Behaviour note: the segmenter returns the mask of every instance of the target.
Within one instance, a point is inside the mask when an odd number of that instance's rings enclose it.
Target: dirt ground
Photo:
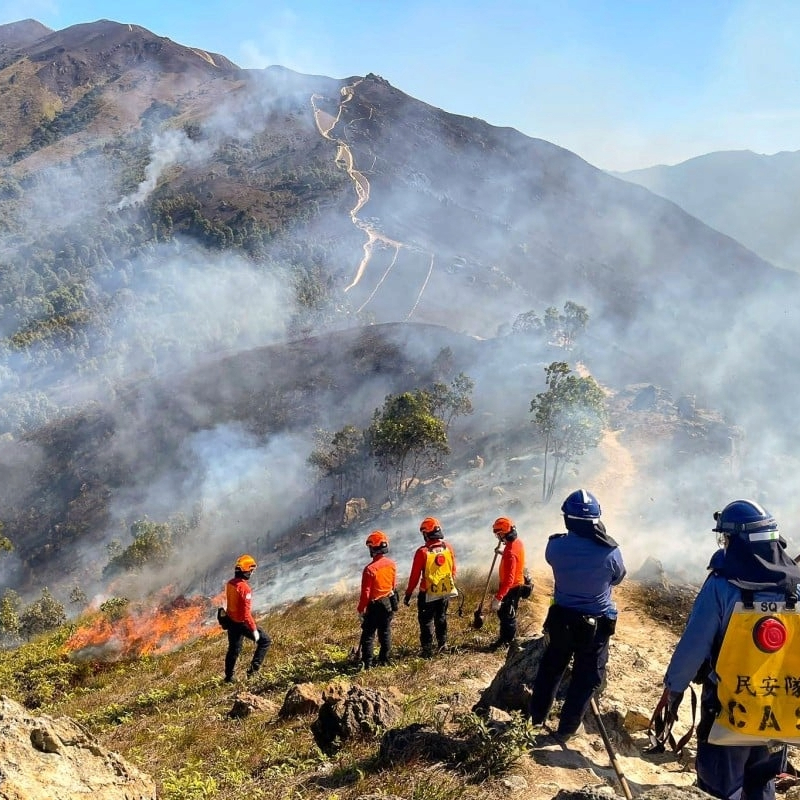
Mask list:
[[[696,592],[695,587],[671,586],[665,582],[645,586],[629,577],[613,592],[619,613],[616,636],[612,637],[606,687],[599,699],[598,706],[613,744],[618,764],[633,796],[657,785],[691,786],[694,782],[694,739],[678,757],[668,749],[666,753],[655,755],[644,752],[651,746],[645,729],[663,690],[663,676]],[[511,777],[500,782],[509,788],[524,787],[525,800],[550,800],[561,789],[577,789],[589,785],[608,785],[619,795],[623,793],[601,735],[590,714],[578,736],[564,746],[547,736],[541,736],[529,756],[520,760]],[[591,486],[614,507],[613,499],[622,497],[636,474],[636,465],[616,432],[607,432],[601,444],[601,466]],[[520,606],[520,636],[539,635],[552,592],[552,574],[546,564],[538,563],[533,573],[535,590],[530,600]],[[468,687],[473,703],[488,685],[505,656],[467,655],[467,659],[484,660],[485,672]],[[678,738],[688,730],[692,718],[688,697],[683,703],[673,731]],[[625,731],[621,725],[626,716],[639,717],[639,730]],[[439,667],[445,680],[447,668],[446,659]],[[629,575],[641,565],[628,563]]]

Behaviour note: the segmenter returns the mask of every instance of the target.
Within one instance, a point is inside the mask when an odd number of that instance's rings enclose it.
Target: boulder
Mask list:
[[[228,713],[229,718],[245,718],[256,712],[273,714],[276,709],[276,705],[269,700],[252,693],[243,691],[236,694],[234,698],[232,707]]]
[[[514,646],[509,649],[504,665],[499,669],[489,686],[483,692],[477,703],[472,707],[475,712],[488,713],[492,707],[506,711],[520,711],[527,713],[531,691],[531,686],[538,669],[545,645],[545,637],[540,635],[527,640],[521,640],[518,646]],[[566,674],[561,686],[563,691],[568,681]]]
[[[312,683],[296,684],[288,690],[278,716],[284,718],[289,718],[318,712],[323,703],[322,694]]]
[[[329,753],[335,751],[342,742],[349,739],[374,736],[377,730],[390,727],[399,716],[400,711],[396,704],[383,693],[367,687],[332,684],[322,694],[323,701],[317,718],[311,728],[315,741],[322,751]]]
[[[348,526],[360,518],[368,509],[368,504],[365,498],[352,498],[345,503],[342,519],[342,525]]]
[[[156,787],[153,779],[125,761],[117,754],[104,748],[93,736],[76,722],[68,717],[33,716],[23,706],[7,697],[0,696],[0,794],[4,800],[73,800],[78,797],[91,796],[92,800],[156,800]]]

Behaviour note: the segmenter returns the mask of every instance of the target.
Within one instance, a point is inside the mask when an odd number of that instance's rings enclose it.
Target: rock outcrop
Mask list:
[[[4,696],[0,696],[0,800],[74,800],[79,797],[91,796],[93,800],[157,800],[154,780],[126,762],[118,755],[101,746],[95,738],[76,722],[67,717],[32,716],[22,705]]]

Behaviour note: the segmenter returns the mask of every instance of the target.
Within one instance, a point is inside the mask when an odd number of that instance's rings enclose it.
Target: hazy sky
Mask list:
[[[371,0],[266,2],[257,0],[0,0],[0,23],[33,18],[54,29],[105,18],[134,23],[186,45],[221,53],[243,67],[260,68],[277,64],[302,72],[339,78],[376,73],[407,94],[451,112],[481,118],[494,125],[511,127],[570,149],[601,169],[619,170],[676,162],[712,151],[749,149],[761,153],[800,149],[800,4],[793,0],[465,0]]]

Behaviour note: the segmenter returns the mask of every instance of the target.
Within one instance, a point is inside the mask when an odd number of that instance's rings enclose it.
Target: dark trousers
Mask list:
[[[740,800],[775,800],[775,778],[782,770],[785,760],[785,752],[772,754],[767,746],[762,745],[750,746],[722,746],[706,742],[698,742],[696,760],[697,784],[700,789],[713,796],[726,800],[741,789]]]
[[[607,664],[609,651],[609,632],[596,617],[594,625],[588,623],[583,615],[570,609],[552,606],[548,615],[546,628],[549,638],[533,683],[529,709],[532,722],[537,725],[543,723],[547,717],[566,669],[572,659],[572,674],[560,715],[558,734],[569,735],[577,731],[589,706],[593,694],[602,684]]]
[[[521,587],[516,586],[510,589],[504,597],[497,612],[499,623],[499,633],[498,640],[503,643],[509,643],[513,641],[517,633],[517,611],[521,596]]]
[[[376,635],[379,643],[378,663],[388,664],[391,653],[391,626],[393,614],[389,607],[388,600],[378,600],[368,603],[362,624],[362,630],[360,643],[361,647],[361,657],[364,667],[368,668],[372,665],[374,640]]]
[[[246,625],[234,622],[227,632],[228,638],[228,647],[225,658],[225,676],[226,680],[232,680],[236,662],[241,652],[244,639],[254,640],[253,634]],[[258,627],[259,637],[248,672],[249,673],[257,672],[261,667],[271,643],[271,637],[263,630]]]
[[[787,750],[785,746],[773,753],[765,744],[724,746],[709,743],[707,739],[720,707],[714,683],[706,679],[703,684],[700,711],[700,719],[697,729],[697,752],[695,764],[698,788],[713,796],[726,800],[741,789],[740,800],[775,800],[775,777],[786,769]]]
[[[420,631],[420,644],[423,654],[432,654],[434,634],[436,639],[439,648],[446,646],[447,640],[447,612],[450,598],[446,597],[429,602],[425,602],[425,593],[418,592],[418,619]]]

